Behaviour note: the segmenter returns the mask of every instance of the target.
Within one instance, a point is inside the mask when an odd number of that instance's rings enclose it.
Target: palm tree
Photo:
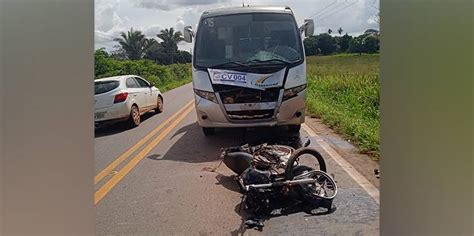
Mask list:
[[[342,27],[341,26],[338,30],[338,32],[341,36],[343,31]]]
[[[174,58],[177,53],[178,48],[177,45],[180,42],[184,40],[180,31],[175,31],[173,27],[169,28],[171,29],[164,29],[156,36],[162,40],[161,45],[162,45],[165,52],[169,55],[172,64],[173,62],[174,64]]]
[[[148,38],[150,39],[146,39],[145,49],[145,53],[144,58],[148,59],[153,60],[157,63],[163,63],[163,60],[162,60],[164,52],[163,46],[156,40],[152,38]]]
[[[131,30],[126,33],[125,32],[121,32],[120,36],[122,37],[113,39],[118,42],[124,51],[128,59],[133,60],[137,60],[141,59],[144,55],[146,51],[146,47],[147,41],[144,34],[140,31],[134,31],[132,27]]]

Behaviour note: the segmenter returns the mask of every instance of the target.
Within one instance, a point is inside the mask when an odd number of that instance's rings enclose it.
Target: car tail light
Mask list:
[[[119,103],[125,101],[127,99],[128,93],[126,92],[121,93],[116,95],[115,94],[114,103]]]

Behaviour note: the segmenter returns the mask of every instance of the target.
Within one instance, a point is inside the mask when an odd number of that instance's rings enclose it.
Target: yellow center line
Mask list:
[[[193,107],[188,107],[183,113],[179,115],[179,117],[174,120],[172,124],[171,124],[162,132],[134,157],[119,171],[108,181],[95,192],[94,199],[94,205],[100,202],[112,188],[124,178],[142,159],[146,157],[148,153],[166,137],[185,117],[192,111]]]
[[[102,180],[102,179],[108,175],[119,165],[125,160],[133,153],[142,146],[162,129],[172,121],[182,112],[187,108],[192,105],[193,101],[192,99],[190,102],[189,102],[183,107],[162,123],[133,146],[121,155],[95,176],[94,180],[94,184],[96,184]]]

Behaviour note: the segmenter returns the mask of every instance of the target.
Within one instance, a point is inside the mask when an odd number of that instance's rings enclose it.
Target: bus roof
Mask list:
[[[290,7],[286,6],[239,6],[241,7],[236,7],[220,8],[211,10],[207,10],[202,13],[201,18],[201,19],[204,18],[217,16],[234,14],[249,13],[280,13],[293,14],[293,13]]]

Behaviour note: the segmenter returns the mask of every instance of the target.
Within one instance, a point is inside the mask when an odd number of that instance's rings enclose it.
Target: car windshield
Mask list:
[[[118,87],[119,86],[119,82],[117,81],[96,81],[95,84],[95,95],[105,93],[110,91]]]
[[[196,41],[196,46],[195,65],[202,67],[213,67],[219,65],[237,66],[235,62],[246,64],[262,64],[267,63],[278,64],[293,63],[301,61],[303,57],[301,42],[296,23],[292,15],[280,13],[254,13],[252,14],[241,14],[211,17],[205,18],[199,24]]]

